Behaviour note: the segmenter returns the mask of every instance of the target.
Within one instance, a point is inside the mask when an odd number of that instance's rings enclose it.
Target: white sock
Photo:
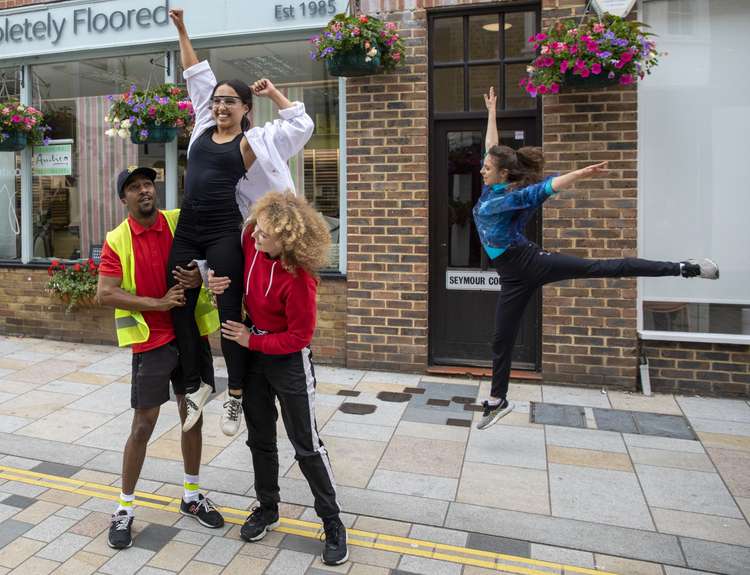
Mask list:
[[[125,510],[129,515],[134,515],[133,506],[133,502],[135,498],[134,494],[126,494],[121,492],[119,497],[118,506],[115,512],[115,514],[119,513],[121,510]]]
[[[199,476],[197,475],[193,476],[193,475],[184,474],[184,493],[183,500],[188,503],[190,502],[199,500]]]
[[[490,397],[488,400],[488,404],[493,407],[496,406],[500,405],[503,401],[503,399],[501,399]]]

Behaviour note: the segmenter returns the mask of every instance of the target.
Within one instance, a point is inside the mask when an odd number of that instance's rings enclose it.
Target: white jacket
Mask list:
[[[251,205],[268,191],[295,191],[294,185],[287,161],[301,151],[313,133],[314,123],[306,112],[303,102],[294,102],[291,107],[279,110],[280,119],[267,123],[262,127],[254,127],[244,133],[256,157],[255,161],[237,186],[236,193],[237,202],[243,217],[247,217]],[[203,61],[184,70],[183,76],[187,83],[187,90],[195,111],[195,124],[188,148],[188,153],[193,142],[208,128],[216,124],[212,114],[211,95],[217,81],[207,61]]]

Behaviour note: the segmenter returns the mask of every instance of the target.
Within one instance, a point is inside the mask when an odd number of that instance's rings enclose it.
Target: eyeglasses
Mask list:
[[[242,102],[239,98],[227,96],[225,97],[217,96],[212,98],[211,102],[212,102],[213,107],[217,107],[223,104],[227,107],[232,107],[240,104]]]

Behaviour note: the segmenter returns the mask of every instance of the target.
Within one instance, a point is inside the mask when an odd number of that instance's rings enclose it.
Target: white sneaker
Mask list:
[[[183,425],[183,432],[189,431],[197,422],[201,416],[203,408],[208,401],[213,390],[211,386],[202,382],[200,389],[193,393],[186,394],[185,398],[187,409],[187,416]]]
[[[700,277],[702,278],[715,280],[719,278],[719,267],[713,260],[706,258],[698,260],[688,260],[692,263],[697,264],[700,268]]]
[[[224,434],[228,436],[233,436],[238,433],[240,426],[240,420],[243,411],[241,398],[238,398],[233,396],[227,392],[227,400],[223,403],[224,412],[221,418],[221,429]]]
[[[482,416],[480,420],[476,425],[476,429],[481,430],[485,429],[493,425],[503,417],[512,411],[515,405],[504,398],[499,404],[493,406],[487,401],[483,401],[482,405],[484,408]]]

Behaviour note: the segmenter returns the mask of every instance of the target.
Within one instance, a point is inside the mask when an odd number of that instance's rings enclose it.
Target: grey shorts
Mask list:
[[[173,341],[158,348],[143,353],[134,353],[132,358],[131,407],[135,409],[141,409],[157,407],[169,401],[170,397],[169,389],[170,381],[176,395],[185,395],[185,390],[178,359],[178,349],[176,343]]]

